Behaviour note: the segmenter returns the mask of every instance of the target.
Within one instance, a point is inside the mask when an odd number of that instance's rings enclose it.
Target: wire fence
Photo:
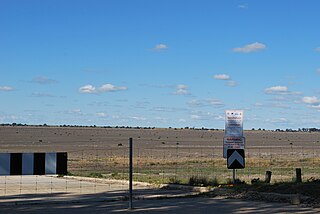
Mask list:
[[[128,189],[129,155],[129,149],[126,145],[126,141],[116,147],[104,146],[94,146],[89,149],[73,150],[68,151],[68,176],[61,177],[51,176],[0,176],[0,196],[18,195],[44,193],[46,194],[67,193],[72,194],[93,193],[97,193],[120,190],[124,191]],[[232,177],[232,170],[227,169],[226,159],[222,158],[222,146],[183,146],[178,144],[169,146],[147,147],[139,146],[133,148],[133,177],[134,181],[146,182],[155,184],[172,183],[177,183],[188,184],[191,177],[199,177],[204,178],[213,183],[218,184],[228,183]],[[320,179],[320,146],[314,144],[311,146],[255,146],[247,147],[245,154],[246,165],[245,169],[237,170],[237,178],[248,183],[253,179],[257,179],[264,180],[265,172],[272,171],[272,182],[293,181],[295,177],[295,168],[302,168],[302,181]]]

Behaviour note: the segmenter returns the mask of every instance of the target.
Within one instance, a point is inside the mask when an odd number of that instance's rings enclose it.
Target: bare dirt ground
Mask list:
[[[128,142],[128,138],[132,137],[135,141],[135,147],[139,148],[148,147],[175,147],[178,143],[180,147],[189,147],[196,146],[221,147],[224,135],[223,131],[179,129],[139,129],[93,128],[49,127],[0,127],[0,132],[1,138],[0,143],[2,151],[6,150],[21,151],[29,151],[29,149],[41,151],[54,150],[72,151],[79,149],[90,149],[94,146],[101,147],[108,146],[117,148],[120,143],[124,145]],[[246,131],[245,130],[244,135],[246,137],[247,147],[289,147],[303,147],[307,149],[311,149],[316,146],[320,146],[320,133],[296,132],[247,131]]]

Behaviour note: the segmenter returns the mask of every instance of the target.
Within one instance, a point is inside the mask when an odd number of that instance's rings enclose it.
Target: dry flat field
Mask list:
[[[132,137],[134,141],[134,180],[158,183],[174,182],[187,183],[191,176],[204,177],[215,183],[226,183],[232,172],[226,168],[226,160],[222,158],[222,151],[223,131],[180,129],[139,129],[93,128],[63,127],[14,127],[0,127],[0,152],[57,152],[64,151],[68,152],[68,168],[70,174],[121,179],[126,179],[128,175],[128,139]],[[236,171],[241,180],[249,181],[254,178],[264,179],[265,170],[272,171],[272,182],[292,180],[295,175],[295,168],[302,168],[303,180],[320,179],[320,133],[253,131],[245,131],[246,143],[246,169]]]

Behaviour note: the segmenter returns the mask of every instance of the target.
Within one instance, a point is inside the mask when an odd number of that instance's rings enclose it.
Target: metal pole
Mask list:
[[[132,155],[133,139],[131,138],[129,138],[129,210],[132,210],[133,209],[132,200],[132,176],[133,172],[132,167],[133,160]]]
[[[233,169],[233,184],[236,184],[236,169]]]

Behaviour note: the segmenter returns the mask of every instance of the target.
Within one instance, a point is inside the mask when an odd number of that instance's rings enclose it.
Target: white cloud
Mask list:
[[[0,115],[0,122],[3,123],[9,123],[16,122],[18,120],[23,120],[23,118],[15,115]]]
[[[225,117],[220,115],[219,115],[214,118],[214,119],[222,121],[226,120],[225,119]]]
[[[283,103],[274,103],[272,104],[268,107],[277,108],[289,109],[292,107],[288,105]]]
[[[253,106],[258,107],[264,107],[264,104],[263,103],[255,102],[257,103],[253,104]]]
[[[32,95],[34,97],[45,97],[52,98],[57,96],[51,95],[53,94],[43,93],[37,92],[33,92]]]
[[[192,99],[194,100],[189,101],[187,104],[192,107],[199,107],[203,106],[203,103],[200,101],[196,99]]]
[[[115,86],[111,84],[105,84],[97,88],[91,85],[87,85],[80,87],[79,92],[82,93],[89,93],[94,94],[106,92],[114,92],[118,91],[127,90],[127,87],[121,86]]]
[[[320,47],[318,47],[314,50],[320,52]]]
[[[83,68],[82,70],[83,72],[94,73],[106,73],[109,71],[105,69],[90,68]]]
[[[162,123],[167,123],[168,122],[168,118],[156,116],[154,119]]]
[[[289,120],[285,118],[274,118],[272,119],[266,119],[265,122],[276,123],[276,124],[281,123],[289,123]]]
[[[224,104],[219,100],[215,99],[212,99],[208,100],[209,105],[218,106],[224,106]]]
[[[237,86],[237,82],[232,80],[230,80],[226,82],[226,85],[230,87],[234,87]]]
[[[96,116],[103,118],[107,117],[108,115],[106,113],[100,112],[95,114],[97,115]]]
[[[227,74],[217,74],[213,76],[214,79],[219,80],[226,81],[225,85],[230,87],[234,87],[237,86],[237,82],[231,79],[231,77]]]
[[[316,73],[320,75],[320,69],[319,67],[316,71]]]
[[[265,89],[265,93],[270,94],[280,94],[288,92],[288,90],[287,86],[272,86],[274,87],[267,88]]]
[[[98,90],[100,92],[113,92],[118,91],[127,90],[127,87],[121,86],[115,86],[111,84],[105,84],[101,86]]]
[[[201,120],[203,118],[199,115],[191,115],[191,119],[196,120]]]
[[[213,119],[215,115],[212,115],[214,114],[210,112],[196,111],[197,112],[193,112],[190,116],[191,119],[194,120],[209,120]]]
[[[221,80],[230,80],[230,76],[226,74],[217,74],[213,76],[214,79]]]
[[[183,123],[187,122],[186,121],[185,119],[179,119],[178,122]]]
[[[79,90],[79,92],[84,93],[96,93],[96,88],[94,86],[90,85],[84,85],[86,86],[82,86]]]
[[[316,97],[314,96],[310,97],[306,96],[307,97],[303,97],[302,100],[304,103],[312,105],[316,105],[320,104],[320,100]]]
[[[316,109],[319,113],[320,111],[320,99],[316,98],[318,97],[312,96],[311,97],[305,96],[307,97],[303,97],[302,100],[303,103],[308,104],[308,107],[314,109]]]
[[[190,101],[187,104],[191,107],[202,107],[211,106],[220,107],[224,106],[223,102],[217,99],[208,99],[200,100],[194,99]]]
[[[266,45],[262,43],[256,42],[255,43],[249,44],[242,47],[238,47],[233,49],[234,52],[238,52],[247,53],[260,51],[265,49],[266,47]]]
[[[154,50],[159,51],[160,51],[168,49],[168,46],[164,44],[157,44],[154,48]]]
[[[15,89],[13,87],[7,86],[0,86],[0,91],[4,91],[9,92],[7,91],[12,91]]]
[[[184,108],[172,107],[155,107],[151,109],[152,111],[167,112],[178,112],[184,111],[188,110]]]
[[[70,113],[80,115],[82,115],[83,114],[81,110],[82,109],[74,109],[69,112]]]
[[[266,108],[270,109],[271,108],[275,108],[290,109],[291,107],[291,106],[281,102],[276,102],[274,103],[257,103],[253,104],[254,107],[261,108]]]
[[[32,80],[32,82],[40,84],[51,84],[59,82],[53,79],[47,78],[49,77],[42,76],[41,77],[37,77]]]
[[[243,5],[238,5],[238,8],[243,9],[247,9],[249,7],[247,5],[241,4]]]
[[[186,85],[180,84],[176,86],[176,92],[175,90],[174,94],[179,95],[184,95],[189,94],[188,90],[188,86]]]
[[[320,111],[320,104],[316,105],[313,105],[309,107],[319,110],[317,111]]]
[[[128,118],[140,121],[145,121],[146,119],[147,118],[137,116],[133,116]]]

